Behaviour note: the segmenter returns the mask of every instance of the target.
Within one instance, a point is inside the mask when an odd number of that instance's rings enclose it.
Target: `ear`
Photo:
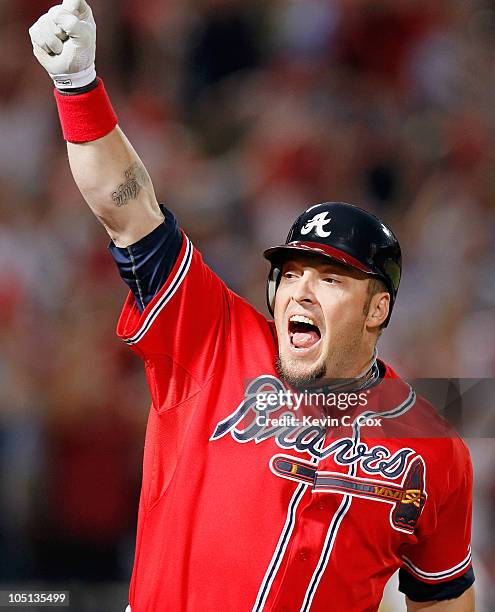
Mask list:
[[[390,294],[387,292],[378,292],[371,299],[366,320],[366,325],[370,330],[379,329],[380,327],[386,320],[390,309]]]

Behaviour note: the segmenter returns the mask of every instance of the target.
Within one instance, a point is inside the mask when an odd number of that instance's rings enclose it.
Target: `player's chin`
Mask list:
[[[280,351],[277,363],[277,369],[280,376],[290,385],[294,387],[311,387],[325,376],[326,370],[325,362],[320,352],[316,350],[312,353],[310,351],[298,352],[294,355],[292,350]]]

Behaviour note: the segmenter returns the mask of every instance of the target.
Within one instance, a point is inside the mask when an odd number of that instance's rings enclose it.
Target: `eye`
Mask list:
[[[292,271],[287,271],[283,273],[283,278],[288,279],[292,279],[296,278],[297,275]]]
[[[328,284],[339,284],[340,281],[332,277],[324,277],[322,278],[323,282],[324,282]]]

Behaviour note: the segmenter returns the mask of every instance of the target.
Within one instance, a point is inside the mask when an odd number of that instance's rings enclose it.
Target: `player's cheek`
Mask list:
[[[287,300],[283,292],[281,292],[278,290],[275,298],[274,311],[274,320],[278,331],[280,332],[282,329],[284,321],[284,314],[286,310],[287,306]]]

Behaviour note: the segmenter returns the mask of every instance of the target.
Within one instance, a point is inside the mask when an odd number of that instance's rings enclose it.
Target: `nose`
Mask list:
[[[293,286],[293,292],[291,298],[296,302],[300,304],[306,303],[313,304],[316,302],[316,296],[315,296],[311,274],[306,271],[298,278],[298,280]]]

